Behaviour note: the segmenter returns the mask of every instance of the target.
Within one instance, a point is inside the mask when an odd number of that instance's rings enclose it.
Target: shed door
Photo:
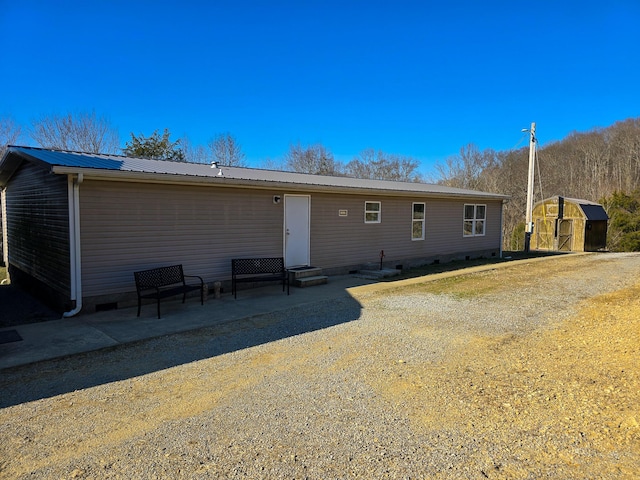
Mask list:
[[[558,235],[557,239],[558,243],[557,251],[572,251],[572,244],[573,224],[572,220],[559,219],[558,231]]]
[[[285,217],[284,234],[285,266],[288,268],[298,266],[308,266],[310,263],[310,196],[304,195],[284,195],[285,207]]]
[[[553,250],[553,238],[554,236],[553,221],[542,218],[537,218],[535,221],[534,235],[535,243],[535,249],[540,250]]]
[[[584,251],[596,251],[606,248],[607,226],[607,221],[586,221],[585,242]]]

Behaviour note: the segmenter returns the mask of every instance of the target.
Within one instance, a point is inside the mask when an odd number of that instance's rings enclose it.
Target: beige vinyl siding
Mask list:
[[[484,236],[463,237],[463,200],[445,200],[416,197],[387,197],[315,194],[312,199],[311,244],[311,264],[326,268],[379,262],[381,249],[384,253],[386,261],[392,261],[441,255],[461,254],[490,249],[499,249],[501,202],[481,202],[487,206],[486,232]],[[411,240],[412,202],[422,202],[426,203],[425,240],[415,241]],[[363,221],[365,201],[381,201],[381,224],[368,224]],[[348,210],[348,216],[339,216],[339,210]]]
[[[185,273],[202,276],[206,282],[230,279],[230,264],[232,258],[247,256],[282,256],[283,205],[273,203],[273,195],[283,193],[262,190],[90,181],[85,181],[81,187],[81,228],[83,289],[86,296],[134,291],[133,272],[162,265],[183,264]]]
[[[501,213],[502,205],[501,201],[488,202],[482,201],[477,201],[473,203],[486,205],[485,235],[464,237],[463,230],[464,205],[471,202],[467,201],[432,200],[427,202],[427,239],[432,249],[438,254],[448,254],[479,251],[491,249],[499,249],[501,238]]]
[[[375,196],[317,194],[312,197],[311,210],[311,264],[327,268],[379,261],[380,250],[384,250],[387,258],[395,258],[412,243],[411,238],[411,201],[401,200],[391,197],[380,198]],[[364,223],[365,201],[381,201],[380,223]],[[347,216],[339,216],[339,210],[347,210]],[[408,205],[408,210],[402,214],[402,207]]]
[[[6,188],[6,198],[8,258],[10,264],[47,285],[68,298],[70,291],[70,276],[68,198],[67,177],[50,175],[47,170],[28,164],[23,164],[14,175]]]
[[[202,276],[207,283],[230,279],[230,260],[237,257],[266,256],[283,256],[284,201],[274,205],[273,196],[305,193],[300,191],[281,191],[201,186],[166,185],[85,180],[80,189],[83,293],[86,297],[135,291],[132,272],[157,266],[182,263],[186,273]],[[311,193],[311,265],[329,269],[379,262],[381,249],[385,254],[385,262],[442,255],[462,254],[491,249],[499,250],[501,201],[479,202],[487,205],[486,235],[476,237],[463,237],[463,200],[445,200],[420,197],[398,197]],[[426,203],[425,240],[411,241],[412,202]],[[365,201],[381,201],[381,223],[364,223]],[[340,210],[347,210],[347,216],[339,215]]]

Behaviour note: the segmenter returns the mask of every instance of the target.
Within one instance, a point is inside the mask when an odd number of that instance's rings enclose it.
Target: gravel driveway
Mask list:
[[[640,469],[640,338],[640,254],[599,254],[555,258],[427,283],[375,291],[365,288],[353,290],[353,298],[257,317],[244,322],[172,336],[2,372],[3,406],[0,412],[0,478],[336,478],[633,478]],[[156,372],[135,375],[137,363],[159,362]],[[287,336],[286,331],[299,322],[309,323],[308,333]],[[109,381],[112,371],[133,373],[125,380]],[[355,304],[360,312],[356,320],[340,323],[339,318],[352,318]],[[223,343],[229,353],[212,355]],[[181,357],[203,359],[181,364]],[[164,368],[166,356],[173,357],[170,368]],[[78,384],[93,386],[76,390]]]

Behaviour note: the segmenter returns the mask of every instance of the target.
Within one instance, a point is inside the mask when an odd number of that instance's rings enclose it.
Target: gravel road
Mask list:
[[[377,291],[365,288],[353,290],[351,297],[257,317],[229,325],[181,334],[1,372],[2,408],[0,412],[0,478],[262,478],[266,479],[427,478],[635,478],[640,469],[640,254],[595,254],[564,256],[435,281]]]

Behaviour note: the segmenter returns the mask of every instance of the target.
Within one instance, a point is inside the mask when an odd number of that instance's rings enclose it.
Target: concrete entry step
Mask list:
[[[296,281],[295,280],[307,277],[310,277],[322,275],[322,268],[309,266],[304,266],[302,267],[295,267],[288,270],[290,273],[290,279],[292,283]]]
[[[294,285],[301,288],[318,285],[324,284],[328,283],[328,276],[320,275],[310,276],[297,279],[294,281]]]
[[[294,286],[302,288],[317,285],[326,284],[328,281],[328,277],[323,275],[323,269],[318,267],[308,266],[304,266],[300,267],[289,268],[290,276],[290,283]]]

